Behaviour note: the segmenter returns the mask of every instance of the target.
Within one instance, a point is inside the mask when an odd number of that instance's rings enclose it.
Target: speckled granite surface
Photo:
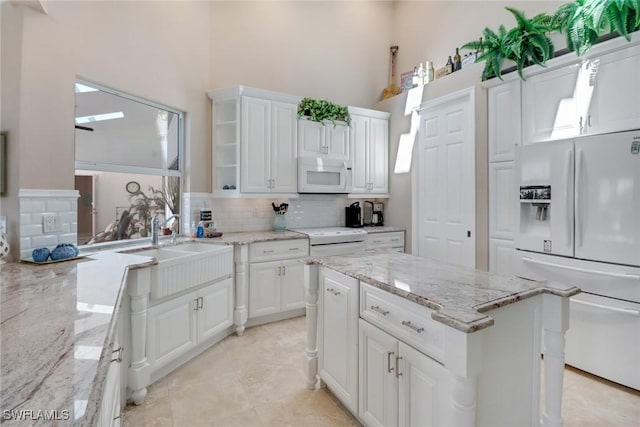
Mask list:
[[[84,259],[45,265],[11,263],[0,266],[0,406],[3,422],[9,425],[97,425],[96,418],[104,381],[112,356],[112,343],[115,329],[111,319],[118,315],[127,268],[143,267],[156,263],[152,258],[111,252],[104,252]],[[19,422],[7,420],[5,411],[31,410],[36,416],[38,411],[56,411],[60,421],[30,420]],[[64,421],[65,413],[70,418]]]
[[[379,233],[405,231],[405,229],[403,228],[388,226],[366,226],[362,228],[368,233],[371,234]]]
[[[581,292],[578,288],[555,283],[539,282],[526,280],[515,277],[497,275],[473,269],[446,264],[438,261],[394,252],[381,251],[371,254],[321,258],[315,257],[305,258],[304,263],[322,265],[432,309],[432,319],[464,332],[473,332],[491,326],[494,320],[485,312],[542,293],[549,293],[568,297]]]
[[[254,231],[250,232],[237,232],[223,233],[223,236],[216,238],[197,239],[206,243],[231,244],[248,244],[258,242],[297,239],[308,239],[307,235],[291,231],[278,232],[272,231]]]

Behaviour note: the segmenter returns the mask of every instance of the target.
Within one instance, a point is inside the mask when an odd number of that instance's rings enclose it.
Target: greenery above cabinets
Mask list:
[[[513,14],[517,24],[514,28],[508,30],[501,24],[497,32],[488,27],[484,29],[482,39],[464,44],[462,48],[475,50],[481,52],[475,62],[485,61],[485,67],[482,73],[482,81],[495,77],[502,79],[502,66],[505,59],[514,61],[520,77],[524,80],[523,67],[535,64],[542,66],[554,56],[554,47],[549,37],[550,33],[559,32],[565,34],[567,42],[567,48],[580,56],[584,54],[604,36],[618,33],[630,41],[630,33],[640,29],[640,1],[610,0],[578,0],[561,6],[554,14],[541,13],[528,20],[523,12],[510,7],[504,8]]]
[[[350,122],[350,116],[347,107],[336,104],[326,100],[318,100],[306,97],[298,104],[298,117],[308,117],[310,120],[322,123],[325,120],[331,121],[335,126],[335,121],[343,121],[349,124]]]

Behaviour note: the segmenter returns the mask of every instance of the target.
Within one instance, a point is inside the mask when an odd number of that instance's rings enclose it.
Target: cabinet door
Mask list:
[[[629,78],[624,76],[636,75],[640,66],[640,46],[634,46],[599,57],[590,61],[597,67],[597,76],[594,89],[587,132],[591,134],[615,132],[640,128],[640,81],[636,78]]]
[[[519,79],[488,89],[488,110],[489,162],[506,161],[510,161],[514,160],[514,150],[515,146],[520,145],[522,136],[521,95],[521,83]]]
[[[334,124],[326,121],[325,126],[325,135],[326,157],[341,160],[347,160],[350,158],[349,127],[344,124]]]
[[[298,144],[299,148],[298,152],[301,157],[315,157],[323,155],[323,149],[325,137],[325,126],[317,122],[305,119],[298,119]]]
[[[357,413],[358,407],[358,282],[354,279],[333,271],[322,268],[320,274],[321,332],[319,343],[321,347],[320,352],[320,376],[326,383],[331,390],[352,413]]]
[[[194,314],[196,307],[196,293],[190,293],[183,296],[152,307],[148,311],[147,320],[148,324],[147,335],[147,358],[153,370],[160,368],[188,351],[197,344],[196,327],[196,318]]]
[[[198,302],[197,321],[198,341],[199,343],[223,331],[233,324],[233,283],[231,279],[226,279],[222,281],[206,287],[197,292]]]
[[[375,118],[370,119],[368,146],[368,154],[369,158],[368,165],[368,180],[370,184],[370,192],[375,193],[388,193],[388,120]]]
[[[365,321],[359,319],[359,326],[359,416],[367,426],[389,427],[398,425],[398,381],[396,375],[396,358],[398,354],[398,340]]]
[[[297,193],[297,125],[298,121],[296,117],[297,105],[293,104],[278,102],[273,101],[271,105],[272,128],[271,143],[271,177],[274,181],[271,190],[277,192]]]
[[[516,275],[520,272],[517,267],[518,260],[515,252],[513,240],[509,240],[490,238],[489,257],[489,271],[492,273],[510,275]]]
[[[422,426],[422,427],[451,425],[451,415],[449,407],[450,381],[448,371],[441,365],[425,355],[415,350],[402,342],[399,342],[399,355],[401,359],[399,383],[399,426]]]
[[[244,96],[242,102],[241,147],[241,191],[259,193],[270,192],[271,167],[271,109],[269,100]]]
[[[367,191],[368,184],[367,173],[368,164],[367,145],[367,134],[370,120],[368,117],[352,114],[351,119],[350,139],[352,166],[352,193],[363,193]]]
[[[281,292],[281,311],[286,311],[305,307],[304,273],[304,265],[296,259],[282,261]]]
[[[566,67],[532,76],[523,83],[523,143],[525,144],[547,140],[554,140],[572,137],[580,134],[580,102],[576,88],[580,67],[572,65]]]
[[[250,265],[249,296],[249,318],[261,316],[280,312],[280,278],[282,270],[282,265],[280,261],[256,263]]]
[[[489,229],[490,237],[505,239],[514,239],[514,208],[519,197],[516,188],[513,162],[500,162],[498,163],[490,163],[489,168]]]

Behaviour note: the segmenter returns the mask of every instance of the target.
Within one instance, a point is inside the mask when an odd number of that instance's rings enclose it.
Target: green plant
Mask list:
[[[318,100],[304,97],[298,106],[298,117],[308,117],[313,121],[323,123],[323,120],[327,120],[332,122],[335,126],[335,121],[343,121],[349,124],[350,122],[350,116],[347,107],[336,104],[326,100]]]
[[[506,47],[508,58],[513,60],[516,64],[519,76],[524,80],[523,71],[524,67],[534,64],[544,66],[544,63],[553,57],[554,49],[553,43],[547,35],[552,29],[552,17],[544,13],[537,15],[530,20],[526,18],[524,12],[518,10],[507,6],[505,9],[512,13],[518,24],[506,34]]]
[[[497,33],[487,27],[483,31],[483,37],[481,40],[468,42],[461,47],[464,49],[469,49],[481,52],[476,58],[476,62],[486,61],[482,74],[482,81],[495,77],[502,79],[501,72],[504,59],[508,57],[506,42],[507,32],[504,25],[500,25]]]

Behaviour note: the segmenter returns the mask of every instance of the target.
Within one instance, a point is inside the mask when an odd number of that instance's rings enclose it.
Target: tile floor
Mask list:
[[[306,330],[304,316],[248,329],[242,337],[232,335],[150,387],[146,402],[139,407],[127,406],[125,414],[125,426],[190,426],[258,427],[269,426],[355,426],[360,425],[326,389],[311,391],[306,388],[303,365]],[[568,427],[609,426],[640,426],[640,393],[608,382],[569,367],[565,372],[563,416]]]

